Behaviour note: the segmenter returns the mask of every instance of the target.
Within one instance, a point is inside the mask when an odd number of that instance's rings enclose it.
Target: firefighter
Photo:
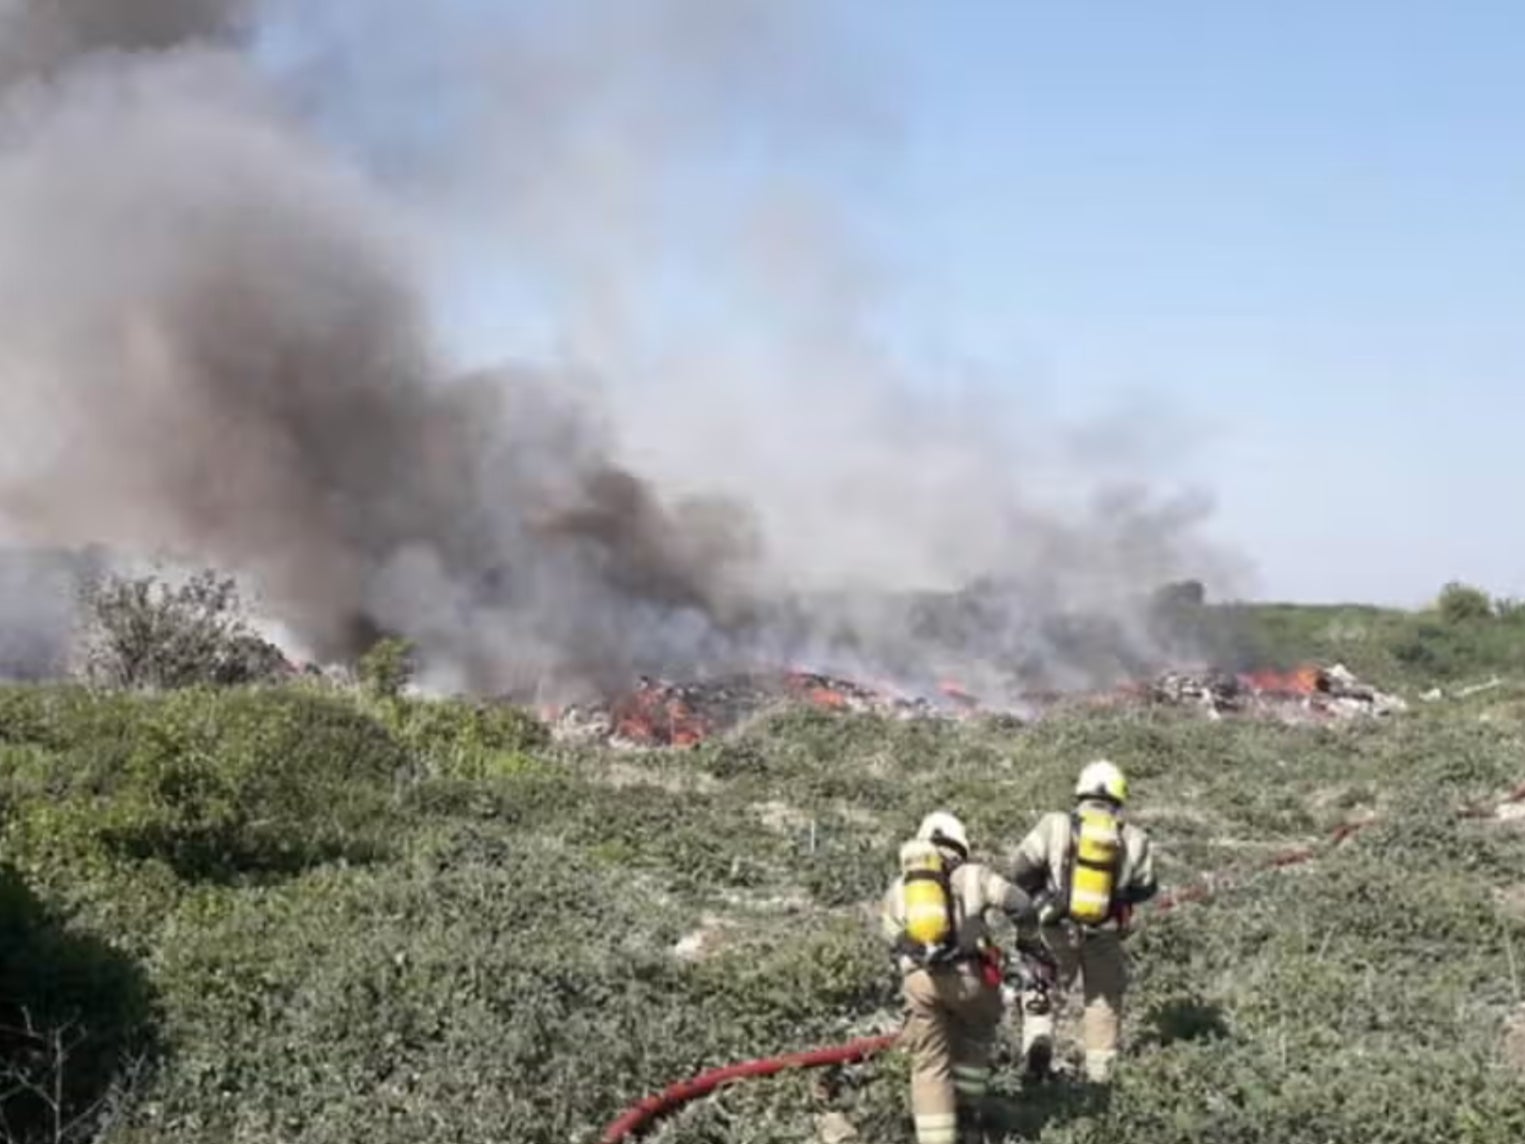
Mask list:
[[[999,954],[991,938],[989,922],[995,910],[1007,916],[1014,926],[1036,922],[1031,898],[987,866],[969,861],[969,843],[963,823],[949,812],[937,811],[923,819],[914,838],[900,848],[901,873],[883,895],[881,919],[884,936],[892,945],[902,982],[906,1021],[900,1042],[911,1056],[911,1101],[917,1144],[950,1144],[982,1141],[993,1042],[1004,1010]]]
[[[1133,907],[1152,898],[1158,890],[1148,834],[1122,817],[1129,793],[1125,774],[1109,760],[1096,760],[1082,768],[1074,789],[1075,805],[1070,812],[1048,812],[1021,842],[1013,870],[1012,882],[1037,899],[1040,938],[1053,957],[1055,972],[1050,981],[1031,980],[1022,995],[1022,1051],[1029,1077],[1047,1077],[1053,1058],[1055,1012],[1079,977],[1084,995],[1082,1030],[1085,1080],[1103,1086],[1110,1081],[1120,1041],[1120,1023],[1128,976],[1123,942],[1128,935]]]

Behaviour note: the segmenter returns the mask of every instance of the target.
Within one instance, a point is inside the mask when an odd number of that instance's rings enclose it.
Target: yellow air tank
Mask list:
[[[905,930],[910,939],[927,947],[932,947],[951,942],[953,935],[953,914],[951,890],[943,858],[932,843],[914,839],[903,844],[900,851],[900,862],[904,888]]]
[[[1112,912],[1113,896],[1121,842],[1120,826],[1116,814],[1108,807],[1084,807],[1077,810],[1072,821],[1074,848],[1068,911],[1071,918],[1084,925],[1098,925],[1106,921]]]

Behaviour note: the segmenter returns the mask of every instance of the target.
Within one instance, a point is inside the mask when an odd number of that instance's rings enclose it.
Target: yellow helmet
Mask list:
[[[967,859],[969,851],[967,834],[963,823],[954,815],[945,811],[936,811],[927,815],[919,825],[916,835],[917,840],[925,841],[954,850],[963,859]]]
[[[1123,772],[1112,762],[1103,759],[1091,762],[1082,769],[1075,787],[1076,799],[1093,798],[1106,799],[1120,806],[1126,802],[1128,793],[1128,784]]]

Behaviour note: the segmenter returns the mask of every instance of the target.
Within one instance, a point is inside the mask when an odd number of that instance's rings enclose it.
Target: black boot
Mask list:
[[[1039,1036],[1030,1047],[1025,1058],[1024,1078],[1031,1082],[1041,1082],[1049,1079],[1053,1072],[1053,1042],[1049,1036]]]
[[[986,1118],[981,1104],[960,1105],[958,1112],[958,1144],[987,1144]]]

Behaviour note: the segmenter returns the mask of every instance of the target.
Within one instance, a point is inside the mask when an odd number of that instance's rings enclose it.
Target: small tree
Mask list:
[[[1201,581],[1192,579],[1167,583],[1154,592],[1154,601],[1157,608],[1177,610],[1204,607],[1206,600],[1206,591]]]
[[[83,671],[88,679],[102,685],[129,688],[173,688],[205,683],[229,686],[278,676],[287,663],[280,650],[254,633],[243,619],[234,581],[206,569],[174,587],[153,576],[130,578],[112,574],[86,587],[83,600],[85,621]]]
[[[373,698],[386,701],[396,701],[412,678],[414,670],[412,645],[406,640],[399,637],[386,637],[374,644],[362,657],[357,666],[357,674],[362,686]]]
[[[1488,619],[1493,616],[1493,605],[1489,596],[1481,589],[1455,581],[1446,584],[1438,595],[1435,607],[1442,619],[1450,623],[1462,623]]]
[[[1519,623],[1525,619],[1525,600],[1511,597],[1499,597],[1494,602],[1494,612],[1499,619],[1512,623]]]

